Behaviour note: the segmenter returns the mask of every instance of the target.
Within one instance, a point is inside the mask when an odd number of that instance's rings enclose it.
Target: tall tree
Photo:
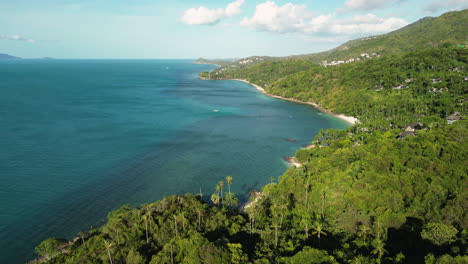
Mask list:
[[[220,205],[220,195],[219,197],[218,193],[215,193],[211,195],[211,201],[219,207]]]
[[[218,186],[219,184],[220,192],[221,202],[223,205],[224,207],[224,202],[223,198],[224,198],[223,192],[224,186],[224,182],[222,179],[220,182],[219,180]]]
[[[231,193],[231,191],[230,187],[232,183],[233,179],[232,176],[227,176],[226,178],[226,182],[228,185],[228,192]]]
[[[106,240],[104,240],[104,244],[106,251],[107,251],[110,263],[111,264],[113,264],[113,262],[111,254],[111,250],[113,246],[113,242]]]
[[[389,252],[383,247],[385,247],[385,243],[381,240],[379,239],[375,239],[372,244],[374,248],[371,252],[373,254],[377,256],[377,263],[381,264],[381,260],[384,254]]]
[[[314,231],[311,233],[318,236],[317,237],[319,242],[319,247],[321,247],[321,237],[322,235],[326,236],[327,234],[327,233],[323,231],[323,225],[319,222],[315,222],[314,227],[313,225]]]

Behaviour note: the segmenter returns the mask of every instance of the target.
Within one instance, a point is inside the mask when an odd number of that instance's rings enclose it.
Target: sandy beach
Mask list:
[[[253,86],[259,91],[263,93],[268,96],[279,99],[304,104],[310,105],[322,112],[336,117],[341,119],[346,122],[352,125],[356,124],[359,120],[356,118],[351,116],[347,116],[343,114],[336,114],[329,110],[324,108],[313,102],[305,102],[297,99],[289,98],[284,97],[267,93],[263,88],[259,86],[249,82],[247,80],[241,79],[228,79],[231,80],[241,81]]]

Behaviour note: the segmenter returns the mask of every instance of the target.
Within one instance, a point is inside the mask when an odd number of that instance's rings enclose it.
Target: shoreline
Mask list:
[[[218,67],[222,67],[220,65],[212,63],[208,63],[198,62],[193,62],[196,64],[212,65],[214,65]]]
[[[284,97],[267,93],[264,88],[261,87],[255,84],[251,83],[244,79],[222,79],[225,80],[231,80],[240,81],[248,84],[255,87],[257,90],[266,95],[274,98],[288,101],[297,103],[310,105],[316,109],[324,113],[331,115],[340,119],[348,123],[349,124],[354,125],[358,123],[358,119],[354,117],[350,116],[347,116],[343,114],[337,114],[313,102],[305,102],[297,99]],[[206,80],[208,79],[204,78],[202,79]]]

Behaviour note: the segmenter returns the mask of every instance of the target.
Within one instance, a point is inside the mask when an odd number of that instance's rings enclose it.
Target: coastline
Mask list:
[[[222,67],[220,65],[212,63],[208,63],[198,62],[193,62],[196,64],[201,64],[210,65],[214,65],[218,67]]]
[[[255,84],[251,83],[244,79],[224,79],[227,80],[231,80],[240,81],[248,84],[255,87],[257,90],[266,95],[275,98],[279,99],[293,102],[297,103],[310,105],[320,111],[338,118],[348,123],[349,124],[354,125],[358,123],[358,119],[354,117],[350,116],[347,116],[343,114],[337,114],[329,110],[324,108],[317,104],[313,102],[305,102],[297,99],[284,97],[267,93],[263,88]],[[206,80],[208,79],[204,78],[202,79]]]

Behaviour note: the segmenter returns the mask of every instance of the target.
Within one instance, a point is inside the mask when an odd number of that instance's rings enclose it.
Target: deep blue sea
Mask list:
[[[270,177],[279,177],[288,167],[281,157],[294,154],[295,150],[309,143],[320,128],[344,128],[349,125],[338,119],[321,113],[312,107],[271,98],[259,93],[253,86],[237,81],[204,81],[197,78],[198,72],[214,69],[215,66],[195,64],[188,60],[18,60],[20,61],[0,61],[0,263],[23,263],[35,256],[34,247],[41,241],[49,237],[72,238],[77,232],[102,224],[108,212],[126,204],[136,205],[155,201],[167,195],[202,192],[206,195],[210,195],[218,181],[229,175],[233,176],[233,190],[242,197],[251,189],[258,189],[270,181]],[[296,139],[294,143],[285,138]]]

